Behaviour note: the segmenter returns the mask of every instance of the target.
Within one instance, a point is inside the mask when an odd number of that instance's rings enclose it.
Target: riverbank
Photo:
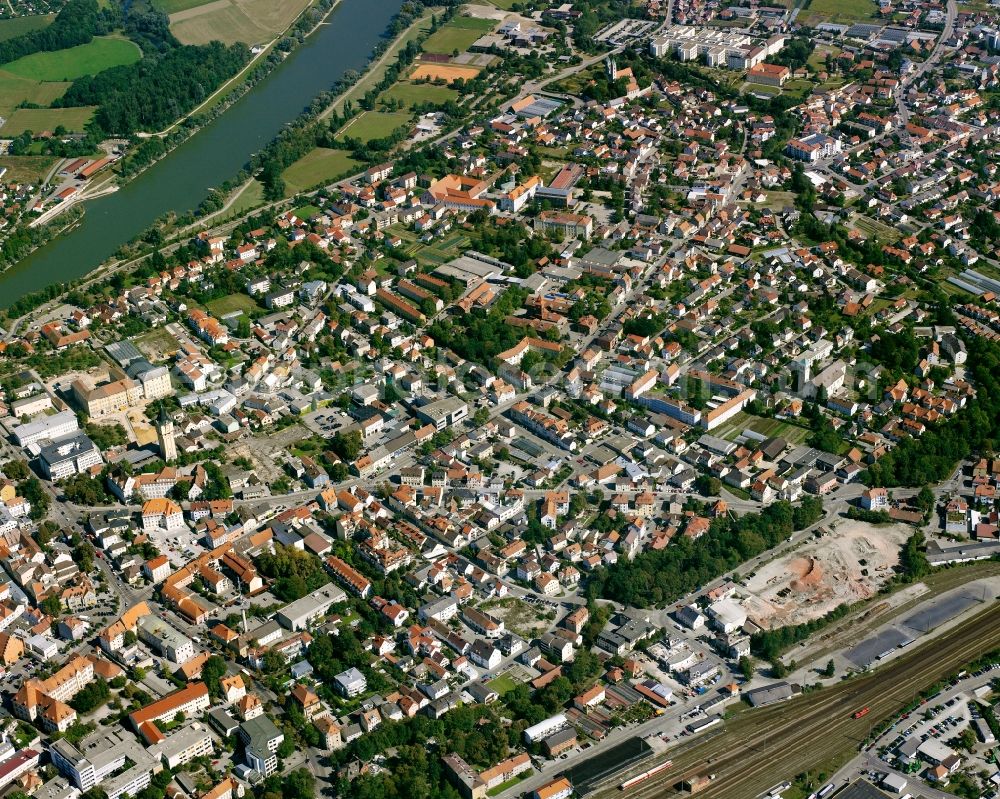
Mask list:
[[[87,203],[84,221],[69,235],[54,241],[0,275],[0,305],[8,307],[27,295],[38,294],[39,305],[62,293],[110,259],[121,246],[143,233],[158,219],[175,212],[183,219],[213,189],[240,173],[255,154],[265,147],[280,131],[347,74],[364,70],[383,53],[384,34],[403,0],[392,0],[372,8],[363,0],[341,0],[321,24],[312,26],[311,34],[269,73],[194,136],[187,137],[167,158],[161,158],[118,191]]]

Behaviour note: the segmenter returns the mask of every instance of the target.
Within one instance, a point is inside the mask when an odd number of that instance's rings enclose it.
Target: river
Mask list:
[[[0,307],[7,307],[21,297],[55,283],[66,283],[89,273],[110,257],[119,247],[150,227],[156,219],[171,211],[184,212],[195,208],[212,188],[235,176],[254,152],[261,150],[286,124],[298,116],[318,94],[331,88],[349,69],[362,70],[390,20],[402,5],[402,0],[342,0],[322,25],[286,58],[284,62],[221,115],[151,167],[116,192],[85,203],[86,212],[80,224],[0,275]]]

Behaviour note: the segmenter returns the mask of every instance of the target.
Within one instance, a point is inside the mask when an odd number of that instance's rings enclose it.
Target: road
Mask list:
[[[875,725],[895,714],[923,689],[1000,644],[1000,605],[994,603],[981,613],[875,671],[777,705],[750,711],[715,737],[667,752],[674,768],[631,792],[630,799],[646,799],[671,795],[670,787],[685,777],[704,772],[717,774],[715,782],[701,795],[713,799],[745,799],[756,796],[777,782],[827,765],[832,756],[857,748],[868,736]],[[852,712],[867,706],[872,710],[862,719],[852,719]],[[618,795],[617,789],[610,786],[595,796]],[[638,771],[653,765],[647,761]]]

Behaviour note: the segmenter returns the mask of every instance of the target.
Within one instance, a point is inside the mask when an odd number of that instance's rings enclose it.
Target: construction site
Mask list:
[[[903,525],[873,525],[863,522],[843,519],[834,523],[821,538],[808,540],[795,550],[764,565],[745,582],[746,599],[742,602],[750,620],[765,629],[798,624],[820,618],[839,606],[869,599],[890,579],[899,560],[899,550],[912,530]]]

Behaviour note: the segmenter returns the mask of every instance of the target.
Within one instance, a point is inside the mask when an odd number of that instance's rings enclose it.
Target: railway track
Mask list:
[[[688,747],[668,751],[674,767],[628,793],[629,799],[648,799],[673,795],[675,782],[703,770],[719,775],[711,787],[699,795],[713,799],[747,799],[764,791],[780,778],[788,778],[826,763],[833,754],[860,745],[871,729],[917,695],[919,691],[990,649],[1000,646],[1000,605],[996,604],[874,672],[776,706],[760,709],[737,721],[733,729]],[[865,706],[872,708],[864,718],[854,720],[850,714]],[[599,792],[600,796],[622,795],[615,788]]]

